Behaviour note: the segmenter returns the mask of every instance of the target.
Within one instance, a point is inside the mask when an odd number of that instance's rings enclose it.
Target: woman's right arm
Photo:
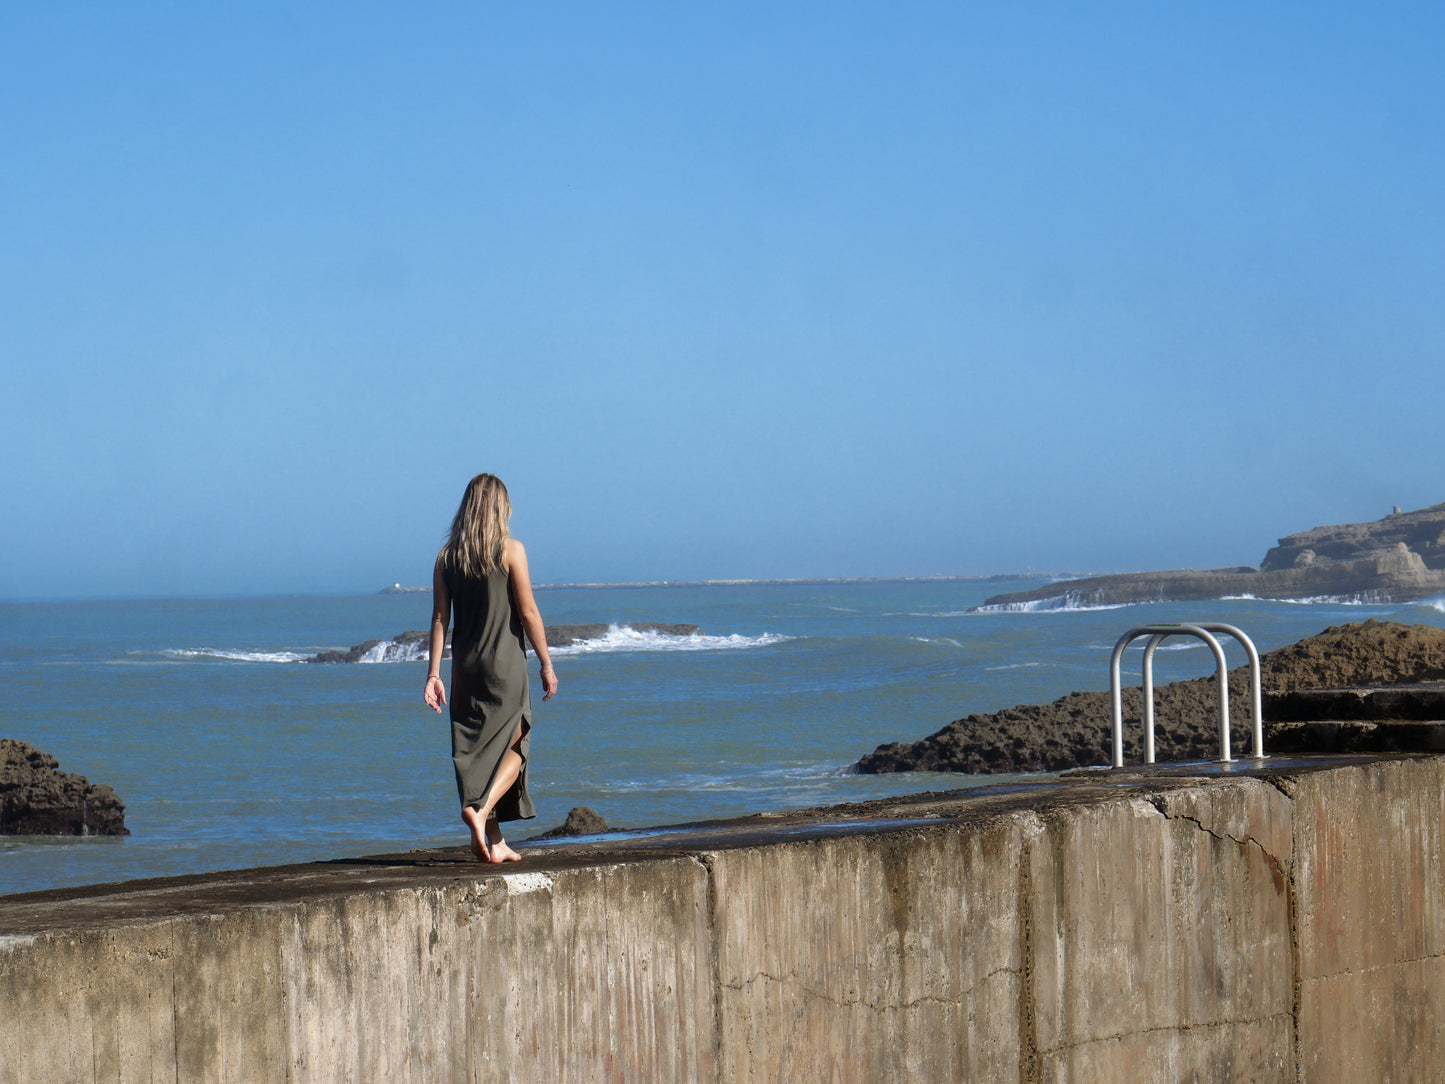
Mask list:
[[[433,573],[433,608],[430,632],[428,675],[424,687],[424,700],[428,706],[439,713],[447,703],[445,686],[440,676],[440,668],[451,611],[450,595],[442,570],[439,557]]]
[[[529,570],[524,547],[517,539],[508,539],[507,544],[507,569],[513,604],[527,637],[539,659],[544,693],[543,699],[548,700],[557,692],[558,684],[556,673],[551,663],[543,622],[532,593]]]

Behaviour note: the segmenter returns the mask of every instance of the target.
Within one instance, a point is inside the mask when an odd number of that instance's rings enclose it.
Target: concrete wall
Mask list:
[[[1445,757],[1291,763],[1202,777],[1173,771],[1091,776],[1020,794],[980,794],[778,821],[770,831],[751,821],[625,849],[597,844],[540,854],[503,874],[443,861],[244,875],[0,900],[0,1081],[179,1080],[1097,1081],[1102,1080],[1401,1081],[1445,1078],[1445,867]]]

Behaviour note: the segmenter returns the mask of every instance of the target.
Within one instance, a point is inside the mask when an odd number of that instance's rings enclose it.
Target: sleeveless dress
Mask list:
[[[498,568],[485,580],[465,577],[444,562],[442,572],[452,599],[453,620],[450,710],[452,728],[452,756],[461,804],[480,805],[491,786],[520,721],[523,735],[517,746],[523,761],[517,780],[494,808],[499,822],[534,818],[535,811],[526,787],[531,708],[523,628],[511,604],[508,573]]]

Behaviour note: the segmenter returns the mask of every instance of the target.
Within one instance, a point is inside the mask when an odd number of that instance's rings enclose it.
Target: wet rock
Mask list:
[[[604,819],[594,811],[587,807],[574,807],[568,814],[563,824],[529,838],[536,840],[600,834],[612,830]]]
[[[329,664],[342,663],[356,663],[369,651],[383,642],[377,639],[372,639],[345,650],[330,650],[319,653],[306,659],[307,663]]]
[[[56,758],[37,749],[29,743],[11,739],[0,739],[0,834],[23,835],[129,835],[124,823],[124,804],[110,786],[93,784],[81,776],[59,770]]]

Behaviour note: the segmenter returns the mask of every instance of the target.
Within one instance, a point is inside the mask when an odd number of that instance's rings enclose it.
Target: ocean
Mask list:
[[[957,787],[1009,778],[927,773],[850,775],[848,765],[883,742],[920,739],[965,714],[1051,700],[1076,689],[1107,689],[1110,650],[1125,629],[1155,621],[1212,620],[1238,624],[1264,652],[1338,624],[1371,618],[1445,626],[1445,604],[1355,605],[1328,599],[1291,603],[1245,599],[1107,608],[972,612],[988,596],[1034,584],[962,580],[539,589],[537,599],[548,624],[606,622],[620,626],[598,640],[552,651],[561,683],[559,696],[543,704],[535,677],[530,777],[538,818],[506,829],[513,842],[560,823],[574,805],[590,806],[615,826],[639,828]],[[425,660],[382,657],[350,665],[305,665],[307,655],[427,627],[431,596],[417,593],[341,597],[0,603],[0,736],[26,740],[58,758],[62,769],[114,787],[125,802],[130,837],[0,837],[0,894],[138,878],[312,861],[464,843],[449,753],[448,720],[421,704]],[[1170,641],[1156,658],[1156,682],[1210,673],[1212,656],[1192,641]],[[696,623],[702,633],[683,638],[633,633],[626,622]],[[1138,645],[1126,660],[1126,681],[1138,684]],[[1225,641],[1232,666],[1244,662],[1242,651]]]

